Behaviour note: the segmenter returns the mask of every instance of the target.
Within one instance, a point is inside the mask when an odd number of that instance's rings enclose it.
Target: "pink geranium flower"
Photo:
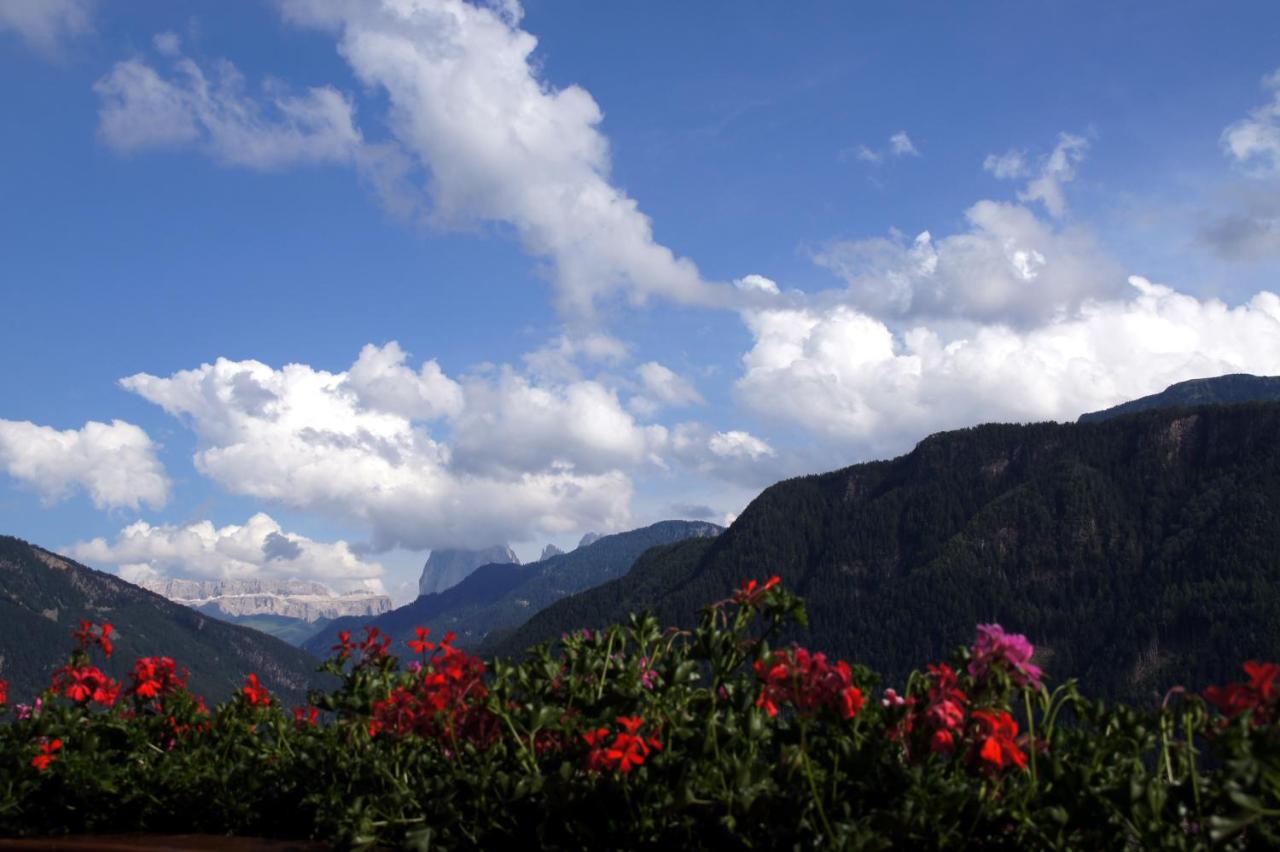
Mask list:
[[[1000,624],[978,625],[978,635],[972,650],[972,659],[967,670],[975,680],[982,681],[993,668],[1003,668],[1016,686],[1023,687],[1041,688],[1043,671],[1030,661],[1035,649],[1023,634],[1007,634]]]

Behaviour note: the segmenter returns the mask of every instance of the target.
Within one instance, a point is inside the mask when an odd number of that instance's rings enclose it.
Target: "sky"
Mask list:
[[[508,543],[527,561],[550,542],[568,550],[587,532],[616,532],[673,517],[729,523],[761,489],[781,479],[905,453],[926,434],[988,422],[1062,421],[1190,379],[1233,372],[1280,375],[1280,12],[1274,2],[697,3],[612,4],[571,0],[250,0],[217,4],[161,0],[0,0],[0,358],[0,529],[131,579],[297,577],[409,596],[429,550]]]

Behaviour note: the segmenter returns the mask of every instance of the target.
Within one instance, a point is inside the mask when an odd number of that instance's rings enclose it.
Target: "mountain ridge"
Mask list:
[[[706,544],[682,544],[643,556],[626,576],[552,604],[485,650],[507,655],[575,628],[603,626],[639,609],[652,609],[665,624],[689,625],[702,604],[722,598],[742,581],[777,574],[809,602],[810,630],[794,638],[900,677],[920,659],[940,658],[971,638],[975,624],[995,621],[1036,641],[1054,678],[1080,676],[1104,695],[1145,699],[1177,678],[1199,685],[1228,677],[1242,658],[1280,658],[1280,561],[1280,517],[1270,508],[1280,503],[1280,403],[1246,403],[1185,409],[1156,409],[1090,424],[989,424],[930,436],[905,455],[780,482],[762,492],[721,536]]]

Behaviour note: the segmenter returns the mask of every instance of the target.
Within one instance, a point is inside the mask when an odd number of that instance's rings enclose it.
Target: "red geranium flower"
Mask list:
[[[41,746],[41,753],[32,759],[31,765],[39,771],[44,772],[57,758],[55,753],[62,749],[63,744],[60,739],[52,739],[54,740],[44,742]]]
[[[998,771],[1012,765],[1023,769],[1027,768],[1027,758],[1015,741],[1019,727],[1009,712],[982,709],[972,712],[972,719],[977,724],[976,747],[976,758],[982,769],[989,771]]]
[[[0,706],[6,705],[8,697],[7,695],[8,683],[4,680],[0,680]]]
[[[266,706],[271,704],[272,699],[268,690],[260,684],[257,674],[252,673],[247,676],[245,685],[242,689],[242,693],[249,704],[255,706],[259,705]]]
[[[72,635],[81,650],[88,650],[90,645],[98,645],[109,659],[113,652],[113,644],[110,636],[114,629],[110,623],[104,623],[99,630],[95,631],[93,622],[86,620],[82,620],[78,629],[74,630]]]
[[[81,704],[91,701],[110,707],[117,699],[121,686],[96,667],[87,664],[80,666],[67,665],[53,674],[53,689],[76,703]]]
[[[768,591],[781,583],[780,577],[775,575],[771,577],[762,584],[753,579],[746,582],[742,587],[735,591],[731,599],[733,603],[746,606],[756,606]]]
[[[1273,719],[1280,692],[1276,682],[1280,675],[1280,665],[1273,663],[1262,663],[1255,661],[1244,662],[1244,668],[1249,678],[1248,683],[1231,683],[1224,687],[1210,686],[1204,692],[1205,699],[1216,707],[1228,718],[1233,718],[1251,710],[1252,725],[1267,723]]]
[[[417,627],[416,632],[418,638],[415,640],[408,640],[406,643],[408,647],[416,653],[423,654],[430,650],[434,650],[435,644],[426,640],[426,638],[431,632],[429,628]]]
[[[318,708],[314,707],[297,707],[292,709],[293,718],[297,727],[301,729],[309,726],[314,727],[318,725],[319,713]]]

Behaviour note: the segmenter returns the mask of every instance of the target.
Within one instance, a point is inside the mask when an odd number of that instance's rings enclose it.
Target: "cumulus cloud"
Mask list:
[[[359,588],[382,592],[382,565],[358,557],[344,540],[324,544],[284,530],[269,514],[257,513],[244,524],[216,527],[208,520],[182,526],[149,524],[141,520],[124,528],[111,543],[102,537],[74,544],[68,551],[76,558],[90,564],[118,565],[120,575],[134,582],[173,576],[186,579],[304,579],[325,582],[340,591]]]
[[[394,340],[382,347],[370,344],[363,347],[357,360],[347,372],[348,383],[362,403],[372,409],[393,413],[411,419],[428,421],[458,414],[463,406],[462,386],[445,375],[436,360],[425,361],[416,373],[404,364],[408,356]]]
[[[518,27],[519,4],[474,5],[458,0],[420,0],[398,3],[346,3],[329,0],[282,0],[286,16],[299,23],[322,27],[337,33],[340,51],[361,81],[385,92],[390,104],[389,127],[398,144],[428,173],[433,218],[442,223],[499,222],[513,225],[528,252],[550,260],[560,308],[575,315],[591,315],[599,301],[621,294],[638,304],[655,295],[682,303],[719,304],[730,292],[703,280],[691,260],[680,258],[654,239],[651,223],[631,197],[610,183],[608,142],[598,128],[603,112],[588,92],[576,84],[558,89],[542,78],[532,56],[537,39]]]
[[[703,475],[750,487],[759,487],[780,479],[785,465],[773,447],[761,438],[741,430],[722,431],[700,422],[679,423],[672,431],[670,443],[671,455],[687,468]]]
[[[815,254],[815,261],[844,278],[850,289],[840,297],[874,316],[954,318],[1028,325],[1077,306],[1085,299],[1120,294],[1124,289],[1124,277],[1119,267],[1107,258],[1089,231],[1077,226],[1060,227],[1043,221],[1023,205],[984,200],[967,209],[968,231],[936,239],[926,230],[909,242],[896,232],[889,237],[834,242]]]
[[[1082,413],[1155,392],[1177,381],[1232,372],[1280,373],[1280,296],[1264,291],[1234,309],[1214,299],[1202,300],[1132,277],[1132,298],[1085,302],[1078,310],[1022,332],[1003,325],[982,326],[949,339],[924,326],[897,334],[879,320],[846,305],[750,311],[744,315],[755,345],[743,358],[744,371],[735,388],[741,402],[764,416],[796,424],[839,445],[874,454],[903,451],[927,433],[981,422],[1073,419]]]
[[[1067,207],[1063,185],[1075,179],[1075,167],[1084,160],[1090,144],[1084,137],[1067,133],[1060,133],[1057,144],[1049,154],[1042,157],[1035,175],[1018,194],[1019,199],[1025,202],[1040,201],[1053,217],[1064,216]],[[1001,155],[987,155],[982,167],[1000,179],[1014,179],[1028,176],[1032,173],[1024,151],[1012,149]]]
[[[119,62],[93,86],[99,98],[99,135],[110,147],[122,153],[154,148],[195,147],[228,165],[268,170],[306,163],[356,163],[363,137],[355,124],[353,104],[332,87],[314,87],[297,94],[275,81],[264,83],[259,93],[249,91],[245,78],[229,61],[216,62],[210,73],[179,53],[180,43],[171,32],[156,36],[156,45],[162,54],[172,57],[172,69],[164,75],[138,57]]]
[[[662,407],[682,407],[705,403],[704,399],[690,380],[676,373],[658,362],[650,361],[639,366],[636,371],[641,383],[642,392],[631,399],[628,404],[631,409],[639,413],[651,415]]]
[[[1280,177],[1280,68],[1262,80],[1264,87],[1270,94],[1271,100],[1251,111],[1248,117],[1233,123],[1223,130],[1220,141],[1224,151],[1233,162],[1248,174],[1261,177]]]
[[[194,459],[197,469],[231,491],[367,526],[376,549],[476,546],[498,540],[524,540],[589,528],[618,529],[628,522],[632,482],[617,466],[645,461],[651,440],[661,439],[662,428],[636,425],[609,391],[591,382],[544,389],[510,373],[462,382],[464,398],[459,409],[456,383],[426,367],[416,371],[404,367],[402,350],[389,346],[363,350],[352,371],[332,373],[295,363],[277,369],[256,361],[220,360],[165,377],[140,374],[122,380],[122,385],[189,423],[201,443]],[[421,418],[448,412],[457,440],[452,446],[429,431]]]
[[[640,424],[623,408],[615,392],[595,381],[586,380],[560,385],[538,385],[506,367],[495,378],[476,377],[466,382],[466,406],[454,422],[453,462],[460,470],[498,475],[530,470],[570,470],[598,475],[656,460],[668,436],[664,426]]]
[[[984,159],[983,168],[999,179],[1008,179],[1024,177],[1029,174],[1025,151],[1012,149],[1000,155],[990,154]]]
[[[556,381],[570,381],[580,379],[583,373],[579,363],[616,365],[626,360],[630,355],[629,347],[622,341],[609,335],[597,332],[582,334],[562,334],[546,345],[524,355],[523,360],[527,368],[540,378]]]
[[[38,51],[45,54],[55,54],[67,39],[83,34],[91,29],[92,21],[91,14],[94,4],[93,0],[4,0],[0,5],[0,32],[8,30],[14,31]]]
[[[23,421],[0,420],[0,467],[12,477],[36,491],[49,504],[65,499],[77,490],[83,489],[99,509],[127,508],[137,510],[142,503],[160,509],[167,502],[170,484],[156,453],[156,447],[143,429],[117,419],[109,424],[89,420],[81,429],[60,430]]]

